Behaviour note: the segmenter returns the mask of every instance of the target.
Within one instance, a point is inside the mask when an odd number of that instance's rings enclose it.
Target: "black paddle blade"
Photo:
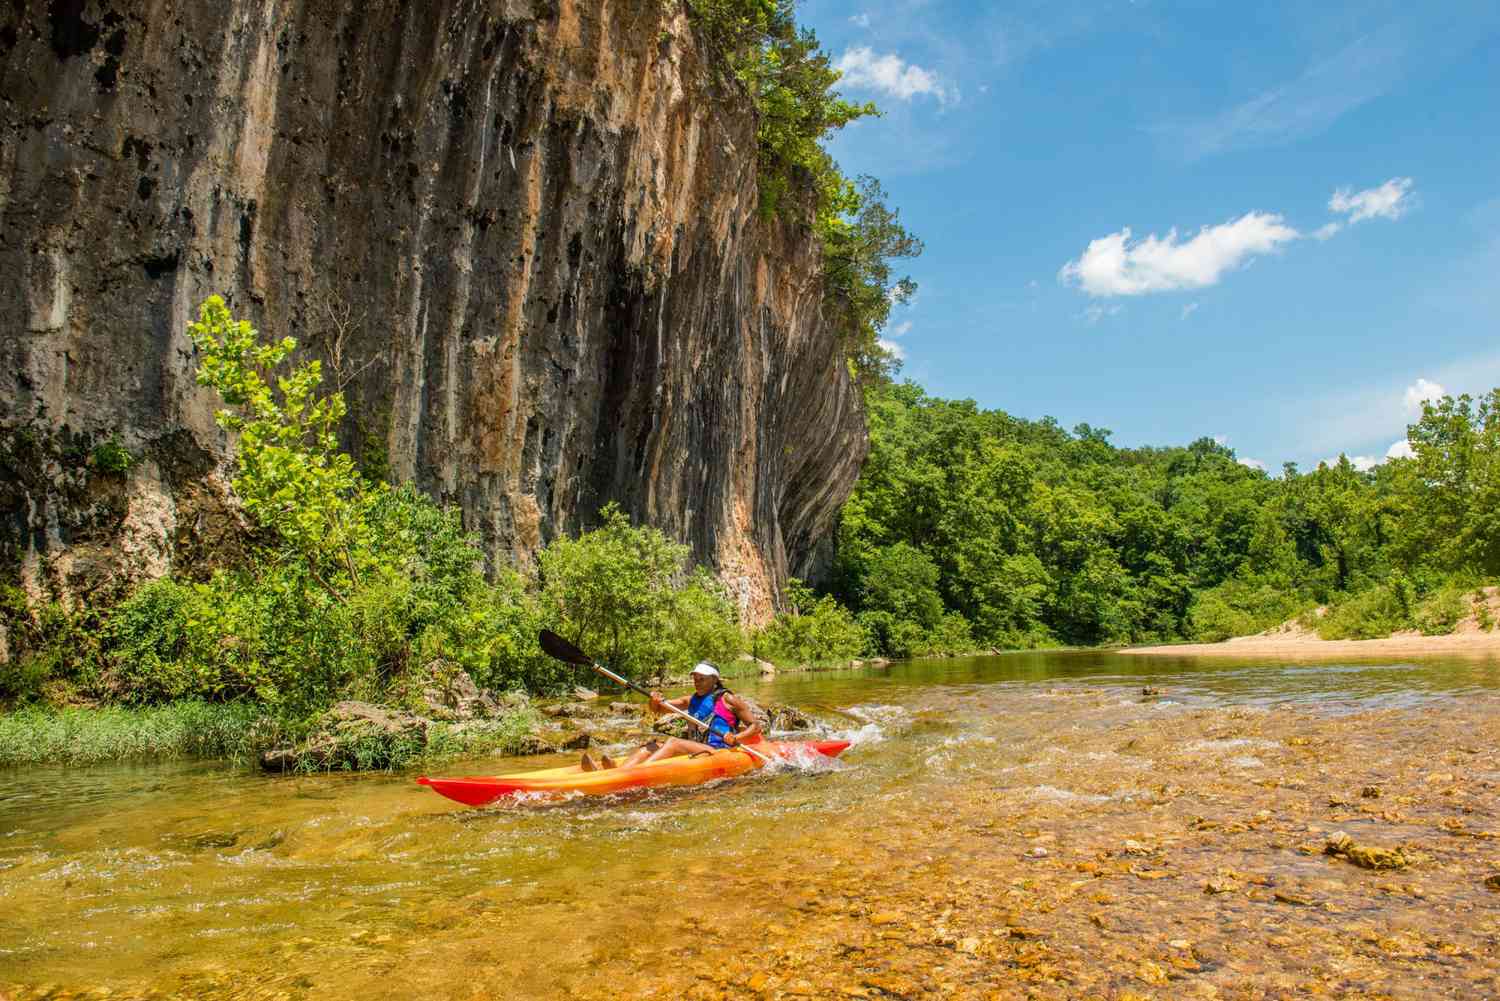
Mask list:
[[[591,666],[593,662],[591,658],[559,635],[549,630],[543,629],[539,634],[539,641],[542,648],[548,655],[560,660],[577,665],[586,666]]]

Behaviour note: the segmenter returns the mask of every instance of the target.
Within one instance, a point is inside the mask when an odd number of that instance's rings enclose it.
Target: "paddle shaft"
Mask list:
[[[600,674],[649,698],[652,694],[641,686],[613,672],[599,664],[591,661],[590,666]],[[664,700],[659,700],[659,704],[703,729],[708,730],[710,725]],[[734,747],[744,750],[756,757],[766,764],[770,764],[770,759],[748,745],[737,743]]]

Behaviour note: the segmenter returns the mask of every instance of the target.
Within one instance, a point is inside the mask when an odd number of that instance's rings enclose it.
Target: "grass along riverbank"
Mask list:
[[[262,708],[245,703],[215,704],[194,700],[144,708],[108,707],[58,709],[30,706],[0,716],[0,766],[52,763],[85,765],[111,761],[160,761],[187,758],[248,758],[254,746],[255,735],[265,717]]]
[[[28,706],[0,715],[0,767],[46,764],[87,765],[124,761],[155,762],[194,758],[227,760],[249,765],[270,748],[304,741],[317,728],[318,719],[289,724],[270,715],[266,707],[250,703],[216,704],[193,700],[148,707],[113,706],[58,708]],[[456,724],[426,719],[419,731],[387,735],[369,734],[351,739],[346,753],[329,758],[323,767],[300,770],[399,769],[471,755],[519,753],[527,748],[542,717],[529,703],[481,724]]]

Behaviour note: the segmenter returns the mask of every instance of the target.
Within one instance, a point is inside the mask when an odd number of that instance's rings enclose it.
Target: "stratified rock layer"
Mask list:
[[[607,500],[686,541],[736,587],[751,618],[765,615],[788,572],[804,572],[866,450],[859,400],[836,343],[819,322],[819,259],[809,232],[758,216],[753,115],[743,93],[714,74],[681,11],[657,1],[592,3],[443,0],[333,4],[283,0],[18,0],[0,12],[0,418],[77,457],[112,433],[143,458],[114,486],[92,487],[89,465],[31,468],[2,491],[5,560],[72,592],[180,562],[199,522],[222,524],[224,435],[212,424],[213,398],[194,384],[195,355],[183,332],[202,298],[217,291],[265,331],[296,337],[351,400],[346,440],[362,461],[459,505],[494,553],[526,559],[554,535],[586,526]]]

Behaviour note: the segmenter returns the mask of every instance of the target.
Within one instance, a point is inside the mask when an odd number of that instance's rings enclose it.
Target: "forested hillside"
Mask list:
[[[1317,622],[1324,636],[1368,637],[1410,627],[1442,632],[1467,611],[1465,593],[1500,571],[1500,412],[1500,389],[1476,401],[1466,396],[1430,404],[1408,435],[1414,455],[1359,472],[1345,458],[1305,473],[1288,464],[1277,477],[1238,462],[1232,450],[1205,438],[1184,447],[1117,448],[1108,431],[1082,424],[1069,432],[1050,419],[1027,421],[965,401],[937,400],[911,382],[874,388],[868,397],[872,453],[842,516],[832,593],[854,610],[884,653],[901,655],[971,646],[1024,646],[1213,639],[1255,632],[1322,604],[1333,608]]]

